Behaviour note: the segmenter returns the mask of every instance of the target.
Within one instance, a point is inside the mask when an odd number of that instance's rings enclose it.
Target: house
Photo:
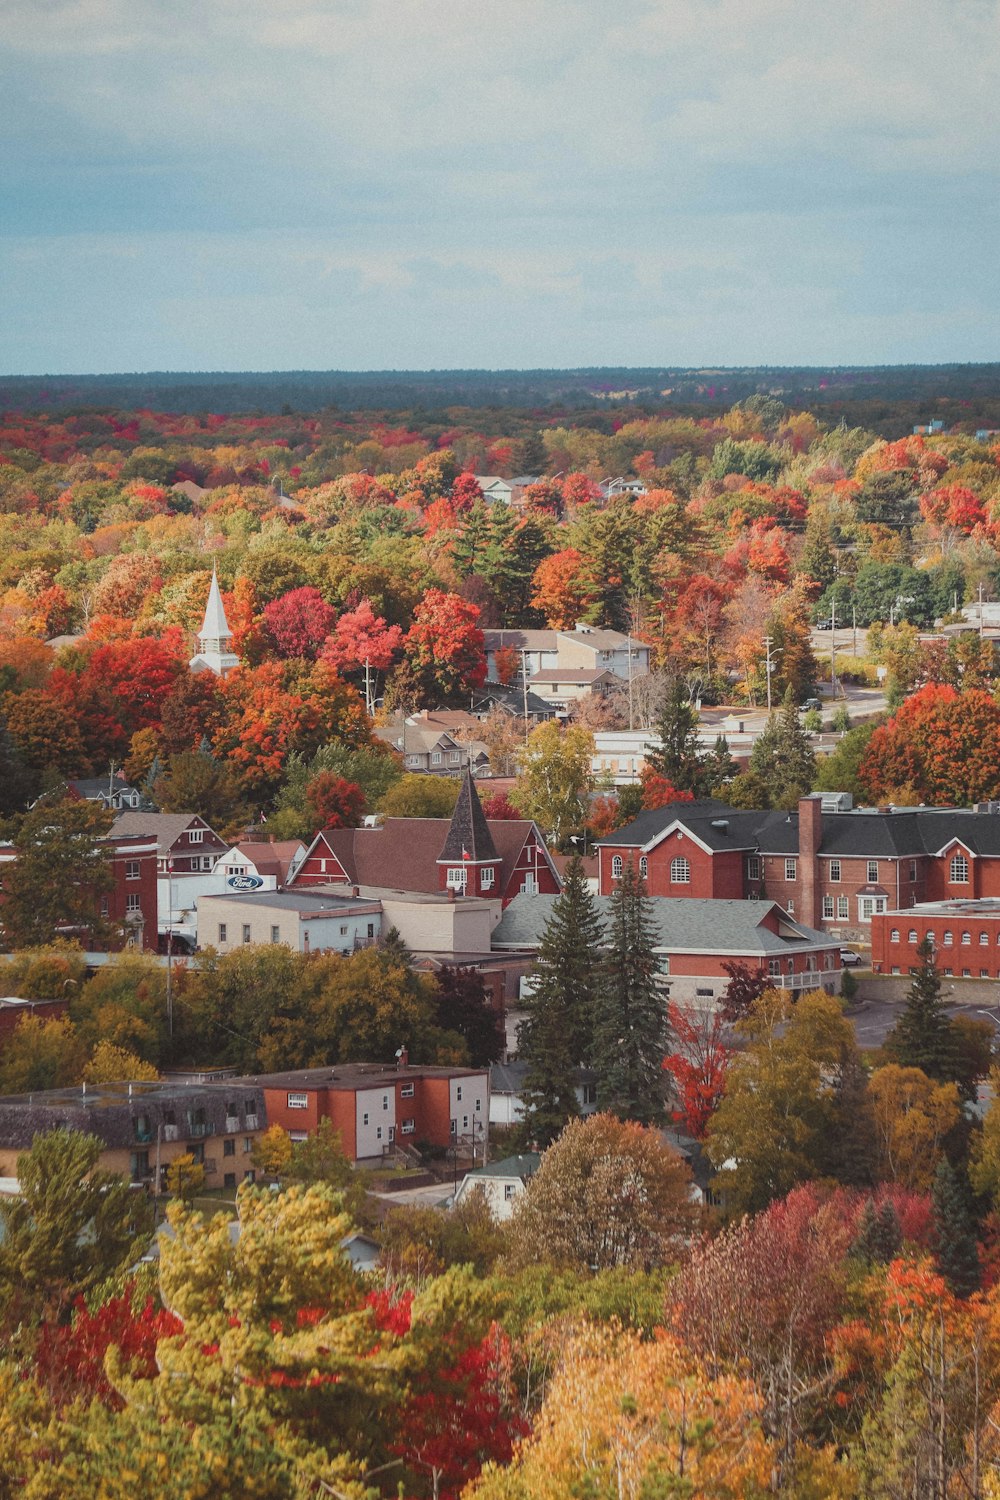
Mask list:
[[[30,1148],[35,1135],[58,1127],[96,1135],[103,1145],[98,1166],[158,1191],[165,1187],[167,1167],[178,1156],[189,1153],[205,1167],[207,1188],[235,1187],[243,1180],[254,1180],[251,1154],[257,1137],[267,1124],[263,1092],[257,1085],[239,1079],[219,1085],[184,1084],[164,1081],[90,1085],[0,1097],[0,1175],[15,1175],[17,1154]]]
[[[650,647],[618,631],[600,629],[579,623],[571,630],[562,631],[551,629],[525,630],[488,630],[484,632],[488,682],[499,681],[496,658],[500,650],[517,652],[523,665],[523,669],[534,691],[534,677],[541,672],[556,670],[608,671],[625,681],[649,673]]]
[[[198,651],[190,662],[190,670],[195,673],[209,671],[222,678],[239,666],[239,658],[230,650],[233,634],[228,623],[214,567],[202,627],[198,634]]]
[[[0,1043],[11,1035],[24,1016],[34,1016],[45,1021],[59,1019],[67,1015],[69,1007],[68,994],[59,998],[44,1000],[29,1000],[11,996],[0,998]]]
[[[480,721],[470,714],[444,711],[425,712],[410,716],[396,715],[389,723],[375,728],[374,734],[401,755],[406,771],[457,776],[470,765],[477,772],[488,770],[489,759],[485,744],[473,738]]]
[[[871,926],[871,956],[873,972],[887,974],[908,974],[921,963],[916,949],[928,937],[934,947],[936,968],[945,976],[984,979],[1000,979],[1000,898],[981,899],[950,899],[921,903],[899,910],[889,910],[872,917]]]
[[[525,1117],[524,1088],[528,1066],[527,1062],[511,1061],[492,1064],[490,1068],[490,1125],[508,1126],[519,1123]],[[578,1068],[575,1090],[579,1114],[584,1117],[597,1112],[597,1073],[590,1069]]]
[[[841,969],[839,940],[796,921],[774,901],[712,900],[653,897],[649,903],[655,953],[658,961],[658,983],[666,999],[709,1006],[721,998],[730,980],[723,965],[737,963],[769,973],[772,986],[797,993],[822,987],[832,994],[839,990]],[[508,906],[492,937],[494,948],[537,952],[551,914],[554,896],[519,896]],[[600,896],[595,904],[606,925],[610,916],[610,897]]]
[[[269,1122],[286,1128],[293,1141],[301,1141],[327,1118],[339,1135],[342,1148],[351,1161],[368,1160],[386,1155],[397,1142],[467,1150],[483,1150],[488,1136],[489,1071],[475,1068],[410,1065],[406,1051],[402,1048],[396,1065],[354,1064],[269,1074],[241,1080],[262,1090]]]
[[[804,924],[844,938],[867,938],[875,915],[932,901],[1000,896],[1000,805],[989,803],[973,809],[909,808],[845,809],[839,794],[814,794],[800,799],[796,812],[733,809],[714,798],[643,812],[634,822],[599,841],[599,891],[609,895],[627,859],[636,860],[651,895],[680,898],[772,900]]]
[[[514,717],[526,719],[533,725],[555,718],[558,710],[554,704],[543,699],[527,688],[526,683],[515,685],[488,684],[475,692],[472,704],[472,712],[483,719],[493,710],[500,710]]]
[[[623,496],[638,498],[648,493],[648,488],[642,480],[637,478],[617,477],[603,480],[599,487],[605,499],[610,500]]]
[[[591,693],[599,697],[606,697],[624,688],[626,683],[609,671],[596,669],[565,667],[567,668],[544,669],[532,676],[532,690],[543,702],[551,704],[557,713],[564,713],[569,706]]]
[[[318,833],[290,883],[295,887],[323,885],[428,893],[447,892],[509,902],[518,891],[560,891],[560,882],[540,830],[532,820],[486,820],[471,774],[467,769],[451,819],[413,818],[387,818],[376,828],[328,829]]]
[[[221,855],[228,854],[230,846],[197,814],[172,814],[126,811],[119,814],[112,826],[112,836],[122,838],[142,836],[154,839],[156,843],[158,932],[177,946],[193,949],[196,941],[196,904],[198,896],[216,889],[219,881],[211,877]]]
[[[497,503],[510,504],[513,497],[513,487],[510,482],[498,476],[492,475],[473,475],[482,492],[485,502],[490,505]]]
[[[155,952],[157,945],[157,844],[155,838],[145,831],[130,834],[119,828],[117,818],[110,834],[97,841],[107,852],[109,869],[112,879],[110,889],[100,894],[98,908],[100,917],[119,934],[109,944],[112,951],[133,947]],[[96,950],[99,944],[92,933],[60,928],[54,936],[80,940],[89,950]],[[0,845],[0,882],[5,867],[17,860],[17,850],[11,842]],[[118,816],[140,818],[145,815],[128,813]]]
[[[346,956],[377,941],[381,927],[381,907],[379,902],[305,890],[260,890],[247,893],[232,891],[224,895],[203,893],[197,899],[197,939],[199,948],[213,946],[223,954],[245,944],[284,944],[296,952],[336,952]]]
[[[72,778],[66,781],[67,794],[72,798],[99,802],[102,806],[118,811],[125,809],[137,809],[143,806],[145,799],[140,789],[128,783],[119,771],[106,777]]]
[[[306,845],[300,840],[272,840],[248,840],[237,843],[218,859],[212,872],[224,882],[217,893],[222,894],[227,890],[281,889],[290,881],[305,855]]]
[[[511,1218],[516,1200],[524,1191],[530,1178],[537,1172],[541,1159],[538,1153],[533,1152],[507,1158],[466,1173],[455,1197],[456,1206],[477,1190],[482,1191],[493,1216],[497,1220],[503,1222]]]

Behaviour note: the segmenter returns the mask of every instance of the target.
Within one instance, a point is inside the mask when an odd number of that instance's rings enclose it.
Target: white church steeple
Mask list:
[[[198,653],[190,661],[190,670],[197,672],[209,670],[220,676],[224,676],[239,664],[239,659],[231,650],[232,632],[228,624],[214,566],[211,584],[203,622],[198,638]]]

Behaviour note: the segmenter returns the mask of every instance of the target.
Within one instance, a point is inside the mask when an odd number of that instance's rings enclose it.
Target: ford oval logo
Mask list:
[[[254,875],[234,875],[227,878],[227,885],[237,891],[253,891],[262,887],[264,883],[261,877]]]

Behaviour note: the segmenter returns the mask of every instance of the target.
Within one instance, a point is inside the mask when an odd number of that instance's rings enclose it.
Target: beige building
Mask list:
[[[199,948],[213,947],[224,953],[246,944],[284,944],[296,952],[338,952],[346,956],[377,941],[381,931],[382,909],[379,901],[298,889],[291,891],[258,891],[245,894],[203,895],[198,900],[197,927]]]

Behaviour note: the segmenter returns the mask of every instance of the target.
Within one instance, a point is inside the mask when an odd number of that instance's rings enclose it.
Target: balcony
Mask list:
[[[240,1130],[240,1121],[238,1116],[236,1117],[226,1117],[225,1124],[225,1134],[237,1134]]]
[[[209,1136],[212,1132],[212,1125],[206,1122],[189,1122],[186,1128],[186,1137],[189,1139],[199,1139]]]
[[[247,1113],[245,1117],[245,1127],[247,1131],[256,1131],[259,1127],[259,1122],[257,1113]]]
[[[180,1128],[175,1124],[164,1124],[163,1129],[163,1139],[167,1142],[177,1142],[180,1138]]]

